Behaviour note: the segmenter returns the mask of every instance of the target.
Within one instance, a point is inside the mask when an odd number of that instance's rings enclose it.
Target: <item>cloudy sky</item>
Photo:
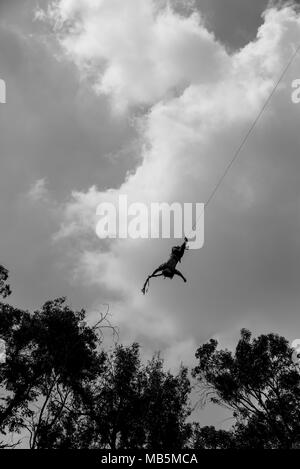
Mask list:
[[[13,294],[9,301],[21,307],[38,308],[45,300],[66,295],[73,307],[86,307],[91,322],[107,302],[110,306],[111,321],[119,327],[122,342],[139,341],[146,356],[159,349],[163,351],[168,366],[173,368],[181,361],[192,365],[196,347],[211,337],[218,338],[222,346],[233,347],[243,326],[255,333],[277,332],[292,340],[300,338],[299,289],[300,257],[299,119],[300,106],[291,102],[291,82],[300,76],[300,57],[296,58],[244,149],[205,213],[205,244],[203,249],[188,252],[180,266],[189,282],[156,280],[151,283],[149,294],[142,297],[140,289],[147,274],[166,258],[174,240],[99,241],[95,232],[97,204],[124,193],[138,202],[205,202],[300,41],[300,14],[290,6],[265,1],[227,0],[73,0],[0,0],[0,76],[7,84],[7,104],[0,106],[0,130],[1,162],[0,181],[1,263],[10,270]],[[222,415],[211,413],[202,417],[215,425]]]

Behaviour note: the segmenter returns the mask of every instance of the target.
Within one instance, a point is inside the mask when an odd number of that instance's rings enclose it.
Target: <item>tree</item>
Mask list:
[[[253,340],[249,331],[243,329],[235,351],[219,350],[217,341],[212,340],[198,348],[196,355],[198,362],[192,373],[200,388],[203,404],[208,400],[231,410],[235,423],[229,431],[187,422],[191,413],[190,402],[191,386],[187,367],[180,366],[177,375],[166,370],[162,359],[158,353],[146,364],[142,363],[139,344],[135,343],[130,346],[117,345],[109,352],[103,350],[102,330],[110,326],[107,313],[101,315],[95,326],[87,324],[85,310],[75,311],[68,305],[64,297],[48,302],[39,310],[32,313],[0,302],[0,338],[6,341],[6,362],[0,364],[0,432],[3,436],[0,448],[11,446],[5,437],[9,433],[28,433],[29,447],[33,449],[81,449],[85,448],[162,451],[177,451],[185,449],[296,448],[300,446],[300,369],[292,360],[293,352],[286,339],[274,334],[262,335]],[[0,294],[4,297],[9,295],[8,272],[0,266]]]
[[[161,449],[166,447],[177,449],[184,445],[189,435],[190,426],[185,422],[190,412],[188,401],[190,388],[187,369],[182,367],[177,375],[164,371],[162,359],[157,355],[146,365],[142,365],[138,343],[128,347],[117,345],[110,354],[102,350],[102,328],[110,326],[106,314],[102,315],[96,325],[90,326],[86,323],[84,310],[75,311],[67,305],[65,297],[46,302],[42,309],[31,313],[0,302],[0,337],[6,341],[7,356],[6,363],[0,365],[0,431],[3,435],[27,431],[29,435],[29,448],[34,449],[65,448],[116,448],[133,449],[138,448]],[[8,277],[7,271],[2,278],[4,291],[8,292],[5,284]]]
[[[102,449],[107,448],[114,449],[147,449],[151,450],[174,449],[183,448],[190,434],[190,427],[185,420],[190,413],[189,402],[190,385],[186,368],[181,368],[176,376],[163,370],[163,360],[157,355],[146,365],[141,364],[139,347],[136,343],[128,348],[118,344],[108,359],[106,370],[91,388],[87,397],[72,407],[78,410],[65,421],[65,428],[72,428],[72,440],[65,431],[66,439],[60,441],[60,447],[81,448],[84,441],[84,447]]]
[[[199,382],[204,396],[213,402],[226,407],[232,411],[236,421],[234,428],[234,438],[236,447],[247,448],[292,448],[299,443],[300,427],[300,375],[296,365],[292,361],[292,351],[286,339],[274,334],[262,335],[255,339],[251,339],[251,333],[243,329],[234,356],[229,350],[217,350],[217,341],[211,340],[198,349],[196,356],[199,360],[198,366],[193,370],[193,374]],[[232,444],[230,438],[228,444]]]
[[[5,304],[0,303],[0,336],[5,340],[7,347],[7,360],[0,368],[0,383],[2,392],[0,410],[0,431],[4,434],[7,429],[11,432],[17,432],[25,428],[30,432],[30,448],[37,448],[44,444],[46,438],[66,410],[69,400],[82,391],[86,382],[95,379],[105,366],[106,355],[97,351],[99,342],[96,328],[89,327],[84,321],[85,315],[84,311],[75,312],[67,306],[64,297],[45,304],[41,311],[37,311],[33,314],[17,309]]]
[[[8,272],[4,267],[0,265],[0,298],[1,296],[4,298],[11,294],[10,286],[7,284],[8,276]]]
[[[192,437],[190,442],[190,446],[192,449],[197,451],[207,449],[236,449],[236,439],[233,431],[218,430],[212,426],[206,426],[201,428],[200,423],[194,423],[192,430]]]

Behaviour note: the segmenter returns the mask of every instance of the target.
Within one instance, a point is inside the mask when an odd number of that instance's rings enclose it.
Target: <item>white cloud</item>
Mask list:
[[[102,192],[93,187],[85,193],[75,192],[65,206],[64,219],[58,238],[74,236],[78,240],[89,236],[95,241],[96,207],[100,201],[114,199],[121,193],[127,194],[129,199],[141,202],[158,201],[204,201],[261,107],[300,39],[300,18],[291,7],[268,10],[256,39],[238,52],[229,54],[204,27],[199,16],[181,17],[170,8],[158,9],[155,2],[147,0],[80,0],[61,0],[54,3],[48,14],[55,23],[62,46],[82,73],[89,69],[97,81],[96,91],[110,95],[116,108],[124,110],[128,106],[146,104],[151,106],[149,112],[140,118],[144,145],[141,165],[126,180],[119,189]],[[128,336],[134,338],[141,336],[158,341],[175,353],[172,346],[183,356],[188,356],[193,340],[186,337],[186,319],[182,317],[182,304],[177,299],[185,287],[179,283],[175,286],[176,296],[169,282],[156,284],[160,295],[142,297],[140,290],[146,271],[161,261],[162,247],[145,242],[125,240],[103,245],[102,250],[80,245],[75,273],[89,284],[99,285],[107,295],[115,298],[114,318]],[[244,191],[238,178],[234,179],[232,187],[226,187],[229,200],[245,210],[258,203],[263,195],[254,189],[256,183],[244,174]],[[207,335],[208,326],[204,325],[198,336]],[[224,200],[219,204],[228,209],[229,203]],[[267,146],[268,134],[262,144]],[[271,116],[270,108],[266,113]]]
[[[36,202],[42,202],[48,199],[48,192],[46,180],[45,178],[41,178],[41,179],[36,180],[31,186],[28,193],[28,197],[31,201]]]
[[[122,110],[131,105],[150,105],[190,83],[200,83],[209,80],[217,81],[227,59],[223,46],[215,47],[214,36],[201,26],[201,18],[196,13],[186,19],[174,13],[170,7],[161,8],[161,2],[149,0],[113,0],[95,1],[61,0],[52,4],[48,11],[48,16],[54,23],[59,34],[61,45],[69,56],[78,66],[83,75],[88,74],[93,77],[96,91],[112,97],[115,109]]]

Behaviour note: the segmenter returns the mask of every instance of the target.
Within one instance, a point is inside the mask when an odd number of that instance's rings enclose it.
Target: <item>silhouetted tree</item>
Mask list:
[[[75,311],[67,305],[64,297],[45,303],[41,310],[31,313],[0,302],[0,338],[6,341],[7,362],[0,365],[0,432],[3,436],[0,448],[11,447],[6,436],[10,433],[29,433],[29,447],[33,449],[84,449],[145,449],[154,451],[181,450],[188,447],[193,449],[270,448],[295,448],[300,446],[300,369],[292,360],[292,351],[285,339],[274,334],[262,335],[252,340],[250,331],[243,330],[235,352],[217,349],[217,342],[213,339],[200,347],[195,356],[200,361],[192,373],[200,388],[203,401],[208,400],[230,409],[235,420],[233,427],[227,431],[209,427],[201,427],[199,423],[189,423],[191,386],[187,368],[181,366],[177,375],[165,370],[163,361],[158,353],[145,365],[141,361],[139,344],[128,346],[116,345],[110,353],[103,351],[102,336],[103,327],[111,327],[105,313],[94,326],[87,324],[85,310]],[[0,294],[4,297],[9,295],[8,272],[0,267]]]
[[[7,284],[8,276],[8,272],[4,267],[0,265],[0,298],[1,296],[4,298],[11,294],[10,286]]]
[[[141,364],[138,343],[128,347],[118,345],[108,359],[106,369],[97,382],[93,384],[85,398],[78,401],[72,408],[78,410],[67,416],[62,433],[65,436],[56,441],[57,447],[81,448],[86,447],[90,448],[131,449],[175,449],[182,448],[190,435],[190,426],[186,423],[186,419],[190,412],[188,403],[190,390],[190,385],[187,375],[187,369],[181,368],[176,376],[164,371],[162,359],[157,355],[146,365]],[[66,427],[72,431],[66,431]]]
[[[6,363],[0,366],[0,384],[2,392],[0,410],[0,431],[4,432],[7,427],[10,432],[18,431],[23,428],[27,428],[30,434],[30,448],[37,448],[54,426],[66,409],[69,398],[81,392],[85,382],[96,378],[102,371],[106,358],[105,353],[97,351],[98,339],[96,331],[84,322],[85,311],[74,312],[65,303],[65,299],[61,298],[45,304],[41,310],[31,314],[1,303],[0,308],[0,335],[6,342],[7,356]]]
[[[241,337],[234,355],[229,350],[217,350],[217,342],[212,340],[199,348],[196,355],[199,360],[199,364],[194,370],[193,374],[200,382],[203,394],[213,402],[224,406],[233,411],[236,422],[234,429],[235,446],[243,448],[292,448],[299,442],[300,428],[300,375],[296,365],[292,362],[292,351],[288,343],[284,338],[274,334],[262,335],[255,339],[251,339],[251,332],[242,329]],[[228,442],[229,447],[232,443],[231,436]],[[219,435],[215,432],[214,439]]]
[[[192,437],[190,441],[190,447],[195,450],[199,451],[205,449],[236,449],[236,438],[233,431],[217,430],[214,426],[209,426],[201,427],[199,423],[194,423],[192,429]]]
[[[164,371],[162,359],[157,355],[146,365],[141,364],[139,347],[136,343],[130,347],[116,346],[112,353],[108,354],[102,350],[102,327],[111,327],[104,314],[95,326],[89,326],[85,321],[85,311],[73,311],[66,303],[65,297],[48,302],[39,310],[31,313],[0,302],[0,337],[6,341],[7,356],[6,363],[0,365],[0,433],[5,434],[29,431],[29,447],[33,449],[62,448],[177,448],[182,447],[187,439],[190,426],[185,423],[190,411],[188,403],[190,385],[186,369],[182,367],[177,375]],[[8,275],[5,270],[2,286],[6,292],[5,284]]]

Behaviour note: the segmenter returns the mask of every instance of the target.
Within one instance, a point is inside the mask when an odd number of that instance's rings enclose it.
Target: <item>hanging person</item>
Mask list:
[[[185,236],[184,243],[180,246],[175,246],[172,248],[171,255],[168,261],[160,266],[147,278],[141,291],[144,295],[148,290],[149,282],[151,278],[162,276],[165,278],[173,279],[174,275],[181,277],[184,282],[188,282],[184,276],[180,271],[176,269],[178,262],[180,262],[185,252],[188,248],[187,246],[188,240]]]

